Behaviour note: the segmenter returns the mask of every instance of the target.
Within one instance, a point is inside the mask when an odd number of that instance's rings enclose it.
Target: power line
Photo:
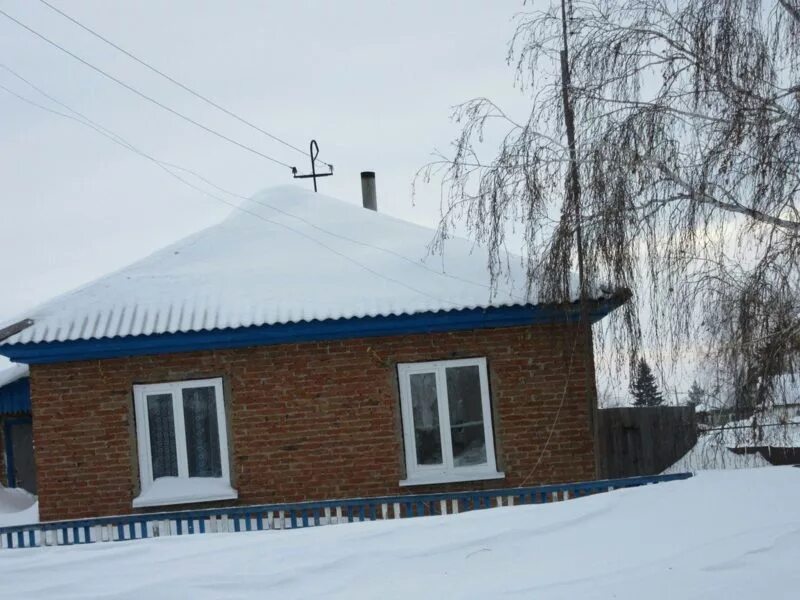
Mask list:
[[[464,278],[453,274],[438,270],[393,250],[365,242],[321,227],[309,220],[268,203],[233,192],[220,186],[196,172],[183,166],[158,159],[146,155],[146,158],[157,161],[161,165],[187,173],[223,193],[241,200],[249,201],[299,221],[318,231],[332,237],[388,254],[426,271],[449,278],[453,280],[483,288],[491,292],[492,286]],[[139,154],[143,154],[122,137],[59,100],[5,64],[0,63],[0,68],[6,71],[24,83],[49,100],[81,118],[76,122],[89,126],[107,137],[110,136],[122,141],[127,148]],[[29,100],[3,87],[9,93],[26,102]],[[522,303],[526,302],[525,298],[513,295],[515,299]],[[50,110],[32,102],[35,106],[44,110]],[[67,115],[56,112],[59,116],[71,118]]]
[[[390,249],[368,243],[321,227],[305,218],[282,209],[278,207],[254,198],[250,198],[223,188],[194,171],[171,163],[165,163],[171,167],[188,173],[221,192],[245,201],[250,201],[297,220],[329,236],[343,240],[363,247],[379,251],[395,257],[423,270],[464,283],[483,288],[490,292],[492,291],[492,286],[484,283],[478,282],[436,269],[416,260]],[[526,298],[512,294],[512,297],[521,303],[526,303]]]
[[[109,45],[141,65],[213,107],[242,123],[289,148],[307,156],[308,152],[299,148],[267,131],[219,104],[160,70],[112,41],[45,0],[38,0],[44,5],[98,39]],[[329,167],[332,165],[316,159]]]
[[[85,125],[118,144],[138,154],[154,163],[171,176],[195,190],[204,194],[237,210],[288,230],[317,244],[336,255],[387,281],[399,285],[416,293],[437,301],[457,306],[456,303],[438,297],[408,285],[401,281],[385,275],[333,248],[313,237],[287,225],[273,220],[228,201],[197,186],[176,174],[163,162],[132,145],[123,138],[110,131],[103,131],[105,128],[89,120],[85,121],[49,108],[19,94],[0,84],[0,88],[18,99],[38,108]]]
[[[168,164],[139,149],[117,134],[46,94],[43,95],[72,112],[80,118],[49,108],[15,92],[0,83],[0,88],[18,99],[40,109],[89,127],[98,133],[131,151],[147,159],[157,165],[169,175],[195,190],[209,197],[266,222],[286,229],[317,244],[332,253],[352,263],[366,271],[378,277],[429,298],[455,307],[460,305],[418,289],[390,276],[385,275],[374,269],[333,248],[313,237],[281,222],[272,220],[218,196],[199,187],[172,171]],[[4,65],[0,65],[5,69],[13,73],[11,69]],[[178,168],[191,173],[189,169]],[[37,91],[41,90],[31,84]]]
[[[724,425],[716,427],[710,427],[701,429],[703,432],[714,431],[720,431],[744,429],[748,429],[750,430],[768,427],[784,427],[786,428],[798,426],[798,423],[768,423],[766,424],[758,424],[754,425],[750,424],[743,425],[729,426]],[[701,428],[703,424],[699,424]]]
[[[247,145],[237,141],[204,125],[151,97],[89,62],[18,20],[1,9],[0,14],[37,37],[117,84],[170,113],[202,129],[207,132],[256,155],[292,170],[293,166],[265,154]]]
[[[223,188],[194,171],[171,163],[165,163],[172,167],[189,173],[219,191],[242,200],[250,201],[297,220],[327,235],[367,248],[380,251],[402,260],[414,266],[444,277],[486,289],[490,293],[493,286],[470,280],[444,271],[440,271],[416,260],[390,249],[374,245],[321,227],[302,217],[265,202],[252,198],[247,197]],[[522,303],[526,302],[525,298],[515,295],[511,296]]]

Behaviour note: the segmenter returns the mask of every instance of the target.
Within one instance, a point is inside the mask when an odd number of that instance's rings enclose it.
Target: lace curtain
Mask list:
[[[186,437],[188,470],[189,477],[221,477],[221,461],[215,393],[215,387],[183,388],[183,406]]]
[[[172,395],[168,393],[148,396],[147,401],[150,441],[153,475],[153,479],[168,476],[178,476],[178,471]]]

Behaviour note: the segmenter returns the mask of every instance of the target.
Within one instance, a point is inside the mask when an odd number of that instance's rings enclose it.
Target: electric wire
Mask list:
[[[328,230],[300,216],[265,202],[236,193],[220,186],[195,171],[179,165],[149,156],[145,158],[156,161],[163,166],[190,174],[218,191],[240,200],[249,201],[299,221],[324,234],[367,248],[379,251],[388,254],[426,271],[457,281],[480,287],[492,293],[493,287],[487,284],[470,280],[447,272],[436,269],[393,250],[375,245]],[[122,137],[59,100],[5,64],[0,63],[0,68],[6,71],[55,104],[76,115],[82,120],[73,119],[109,137],[116,138],[128,149],[144,156],[144,154]],[[28,99],[18,95],[4,87],[4,90],[27,103]],[[512,294],[514,299],[521,303],[525,303],[526,299]],[[55,113],[61,117],[70,117],[61,113]],[[37,104],[33,104],[39,108],[47,109]]]
[[[102,41],[154,73],[169,81],[195,97],[242,123],[289,148],[298,152],[307,157],[309,153],[282,139],[212,100],[150,64],[78,20],[45,0],[38,0],[42,4],[71,22],[96,38]],[[329,163],[316,159],[316,161],[330,167]]]
[[[211,198],[247,214],[274,225],[281,227],[315,243],[326,250],[380,278],[405,288],[415,293],[436,301],[456,307],[461,307],[457,303],[428,293],[382,273],[331,247],[316,238],[283,223],[267,218],[256,212],[247,209],[235,203],[224,199],[192,183],[174,172],[169,168],[168,163],[163,162],[129,143],[124,138],[89,119],[77,112],[73,111],[79,118],[42,105],[33,100],[15,92],[4,85],[0,84],[0,89],[22,101],[39,109],[76,122],[90,128],[121,146],[147,159],[155,164],[169,175],[193,189]]]
[[[419,260],[416,260],[390,249],[375,245],[331,231],[319,226],[305,218],[255,198],[250,198],[224,188],[209,180],[193,170],[171,163],[165,163],[172,167],[190,174],[218,191],[239,199],[256,203],[286,216],[297,220],[329,236],[343,240],[363,247],[379,251],[395,257],[417,267],[432,273],[446,277],[453,280],[483,288],[492,293],[493,289],[491,285],[467,279],[429,266]],[[520,303],[526,303],[525,298],[514,294],[509,294]]]
[[[170,107],[110,74],[62,46],[0,9],[0,14],[45,42],[112,81],[133,93],[181,119],[198,127],[209,133],[241,148],[249,152],[286,168],[293,169],[293,166],[261,152],[228,136],[208,127]]]

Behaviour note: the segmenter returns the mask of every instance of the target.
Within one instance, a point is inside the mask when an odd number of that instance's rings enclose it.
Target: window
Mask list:
[[[237,498],[237,493],[230,485],[226,422],[221,378],[204,380],[133,386],[137,429],[141,492],[133,502],[133,507],[186,503]]]
[[[484,358],[405,364],[398,365],[407,472],[407,478],[400,485],[415,485],[500,478],[505,476],[497,471],[496,466],[486,363]]]

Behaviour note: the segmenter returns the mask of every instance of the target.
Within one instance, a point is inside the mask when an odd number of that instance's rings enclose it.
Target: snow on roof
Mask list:
[[[462,238],[447,239],[443,255],[428,255],[428,246],[433,238],[433,230],[320,194],[289,186],[270,189],[253,197],[222,222],[190,236],[123,269],[48,302],[20,316],[35,321],[32,326],[5,340],[2,344],[80,340],[243,327],[316,320],[410,314],[421,312],[536,303],[536,294],[526,298],[525,272],[518,257],[509,258],[510,275],[501,279],[492,294],[485,250]]]
[[[12,367],[0,370],[0,388],[10,384],[29,375],[29,370],[28,365],[18,364],[14,364]]]

